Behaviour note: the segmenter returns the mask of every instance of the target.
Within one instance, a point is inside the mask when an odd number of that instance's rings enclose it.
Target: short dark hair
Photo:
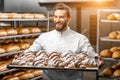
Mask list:
[[[70,7],[63,3],[59,3],[55,5],[53,9],[54,11],[57,10],[66,10],[68,18],[69,17],[71,16],[71,11]]]

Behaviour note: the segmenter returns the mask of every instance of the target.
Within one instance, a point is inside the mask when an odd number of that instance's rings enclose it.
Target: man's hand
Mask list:
[[[101,57],[101,56],[98,55],[98,67],[101,67],[104,63]]]

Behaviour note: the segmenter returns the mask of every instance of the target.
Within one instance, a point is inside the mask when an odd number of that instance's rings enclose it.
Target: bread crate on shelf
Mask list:
[[[103,79],[109,78],[111,80],[116,79],[120,79],[120,63],[119,65],[120,61],[120,25],[119,27],[120,23],[120,9],[99,9],[97,12],[97,47],[96,49],[98,54],[102,57],[104,61],[104,64],[100,70],[99,68],[99,78],[105,78]]]

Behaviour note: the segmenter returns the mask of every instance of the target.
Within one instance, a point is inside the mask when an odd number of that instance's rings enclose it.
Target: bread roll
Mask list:
[[[22,14],[22,18],[25,19],[34,19],[34,15],[33,14],[25,13],[26,14]]]
[[[0,48],[0,54],[5,53],[6,52],[4,48]]]
[[[18,34],[29,34],[30,32],[29,28],[21,28],[18,30]]]
[[[118,64],[112,66],[112,67],[114,70],[119,69],[120,69],[120,65],[116,65]]]
[[[35,76],[31,73],[26,73],[24,74],[23,74],[19,76],[20,80],[32,78]]]
[[[8,29],[6,29],[7,35],[17,35],[17,30],[16,30],[12,28]]]
[[[120,14],[116,13],[111,13],[113,14],[109,14],[107,17],[108,20],[119,20],[119,18]]]
[[[113,51],[112,58],[119,59],[120,57],[120,51],[115,51],[114,53]]]
[[[17,72],[12,75],[17,76],[24,74],[26,73],[22,71],[21,72]]]
[[[109,35],[109,38],[112,39],[116,39],[116,38],[118,34],[115,30],[113,33],[112,31]]]
[[[19,77],[13,76],[14,77],[10,77],[4,80],[20,80]]]
[[[44,19],[46,17],[42,14],[34,14],[34,18],[37,19]]]
[[[120,39],[120,33],[115,37],[118,39]]]
[[[106,76],[112,76],[114,71],[114,69],[109,67],[105,68],[102,72],[101,75]]]
[[[20,14],[13,14],[12,17],[14,19],[21,19],[22,17],[22,15]]]
[[[37,33],[41,32],[40,28],[30,28],[30,33]]]
[[[30,47],[30,43],[22,43],[20,44],[19,45],[20,49],[23,50],[28,49]]]
[[[113,47],[109,49],[111,50],[109,51],[114,52],[120,50],[120,48],[118,47]]]
[[[0,13],[0,19],[8,19],[8,14],[6,13]]]
[[[6,52],[10,52],[19,51],[20,49],[21,48],[17,45],[9,45],[5,47]]]
[[[118,69],[114,71],[113,76],[118,77],[120,77],[120,69]]]
[[[0,36],[7,36],[7,32],[4,30],[0,30]]]
[[[8,13],[8,19],[13,19],[13,15],[18,14],[16,13]]]
[[[34,74],[34,76],[37,76],[41,75],[43,71],[41,70],[33,70],[35,71],[30,72]]]
[[[107,50],[104,50],[100,52],[100,56],[105,57],[112,57],[112,53],[113,54],[111,51]]]

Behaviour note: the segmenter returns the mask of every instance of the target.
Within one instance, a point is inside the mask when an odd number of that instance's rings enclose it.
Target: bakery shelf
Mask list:
[[[109,41],[116,42],[120,42],[120,39],[111,39],[107,36],[103,37],[101,37],[100,40],[103,41]]]
[[[34,34],[26,34],[18,35],[6,36],[0,37],[0,39],[3,39],[14,38],[26,37],[33,36],[37,36],[43,33],[36,33]]]
[[[11,52],[0,54],[0,57],[3,57],[12,55],[17,54],[23,52],[24,52],[24,50],[20,50],[22,51]]]
[[[105,22],[112,23],[120,23],[120,21],[118,20],[101,20],[101,22]]]
[[[63,68],[47,68],[43,67],[31,66],[26,66],[14,65],[10,64],[6,67],[10,68],[23,69],[34,69],[47,70],[75,70],[79,71],[77,70],[84,71],[98,71],[98,67],[95,67],[91,68],[93,67],[89,68],[79,68],[75,69]]]
[[[49,19],[47,18],[43,19],[41,18],[39,19],[0,19],[0,21],[47,21]]]
[[[0,75],[3,75],[11,72],[18,71],[18,69],[11,69],[4,71],[0,72]]]

